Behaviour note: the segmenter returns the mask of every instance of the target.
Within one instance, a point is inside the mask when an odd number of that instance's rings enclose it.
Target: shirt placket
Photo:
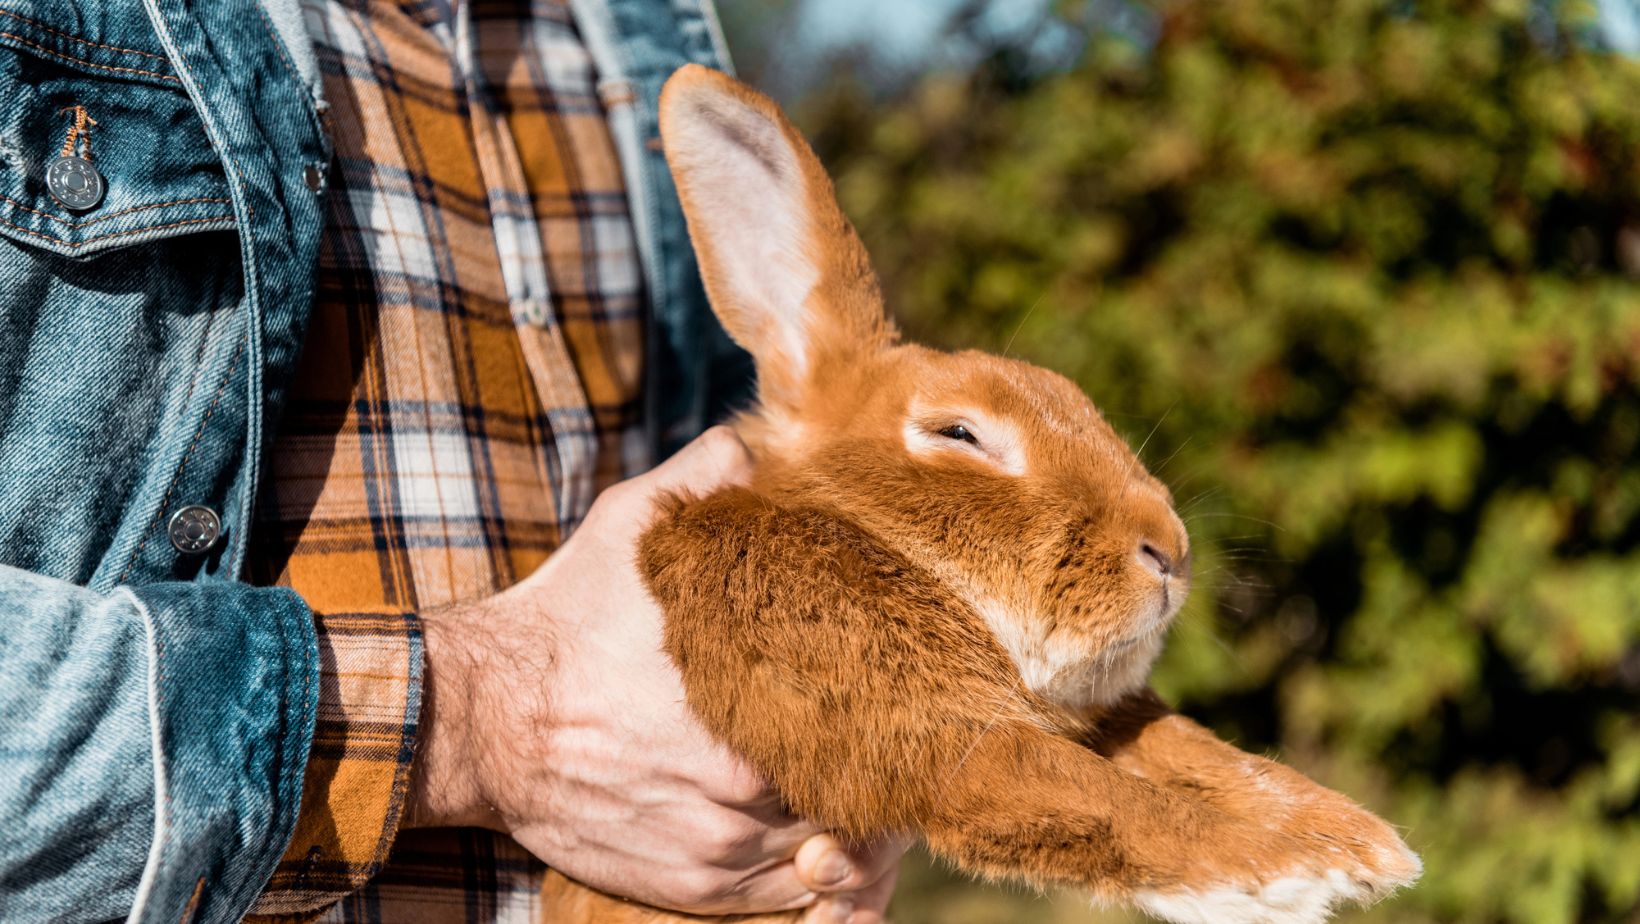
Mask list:
[[[470,3],[460,2],[455,9],[452,54],[462,78],[481,181],[486,196],[505,290],[530,376],[548,422],[550,482],[554,487],[555,516],[564,537],[583,519],[596,493],[595,479],[597,440],[590,405],[553,306],[541,228],[533,207],[527,178],[505,115],[488,86],[480,63],[478,41]]]

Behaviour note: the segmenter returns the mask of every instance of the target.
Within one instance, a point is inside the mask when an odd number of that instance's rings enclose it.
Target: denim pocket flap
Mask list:
[[[0,234],[22,244],[71,257],[85,257],[128,244],[191,233],[235,228],[223,162],[210,144],[199,117],[166,57],[155,48],[145,49],[81,34],[0,5],[0,155]]]

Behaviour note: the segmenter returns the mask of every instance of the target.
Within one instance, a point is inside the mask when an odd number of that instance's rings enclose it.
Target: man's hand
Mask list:
[[[506,832],[552,867],[590,886],[656,906],[704,914],[748,913],[810,907],[807,921],[879,922],[888,903],[904,844],[890,841],[852,851],[781,809],[777,797],[750,768],[710,737],[689,712],[679,674],[661,647],[663,617],[635,569],[636,541],[656,516],[659,495],[679,489],[701,494],[746,480],[750,464],[744,447],[727,427],[709,431],[657,470],[604,491],[574,535],[530,577],[489,600],[423,615],[427,663],[422,728],[407,823],[413,826],[475,825]]]

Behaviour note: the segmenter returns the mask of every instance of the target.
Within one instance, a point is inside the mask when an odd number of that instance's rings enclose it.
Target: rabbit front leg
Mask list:
[[[1264,920],[1323,920],[1327,909],[1341,901],[1373,901],[1415,880],[1421,871],[1420,861],[1388,824],[1343,796],[1278,763],[1242,751],[1168,708],[1153,692],[1144,689],[1105,712],[1086,744],[1120,768],[1163,788],[1209,805],[1250,829],[1267,832],[1299,847],[1295,863],[1281,875],[1279,889],[1267,884],[1254,893],[1243,884],[1194,884],[1190,889],[1150,890],[1138,896],[1139,905],[1168,918],[1170,909],[1188,919],[1190,904],[1208,901],[1212,907],[1199,919],[1219,921]],[[1265,907],[1272,896],[1293,909],[1283,917]],[[1226,910],[1240,905],[1248,908],[1237,917]]]
[[[1336,898],[1361,897],[1343,892],[1319,902],[1292,881],[1310,874],[1305,846],[1198,799],[1135,775],[1070,740],[1034,727],[1000,729],[978,742],[952,779],[924,830],[930,847],[968,872],[986,877],[1086,888],[1098,902],[1136,905],[1163,919],[1184,924],[1305,924],[1326,920]]]

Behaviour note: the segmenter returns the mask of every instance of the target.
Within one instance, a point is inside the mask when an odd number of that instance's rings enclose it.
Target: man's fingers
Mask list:
[[[771,865],[745,877],[719,899],[688,910],[698,914],[752,914],[794,910],[811,906],[818,896],[798,878],[793,862],[786,861]]]
[[[803,918],[804,924],[884,924],[899,874],[898,853],[895,859],[879,878],[856,891],[821,895],[817,901],[807,909]]]
[[[905,837],[892,837],[850,851],[831,835],[821,834],[810,838],[800,849],[794,861],[799,879],[822,897],[805,912],[804,924],[882,924],[897,881],[900,857],[912,842]]]
[[[803,917],[804,924],[884,924],[900,870],[896,863],[880,878],[859,891],[823,895],[807,909]]]
[[[887,838],[865,846],[849,849],[831,835],[822,833],[809,838],[799,849],[794,860],[798,876],[809,889],[823,893],[855,892],[882,879],[888,872],[897,868],[900,857],[910,845],[905,838]]]
[[[823,896],[806,910],[802,918],[803,924],[849,924],[856,911],[856,897],[852,892]]]
[[[879,879],[853,895],[854,899],[854,909],[846,920],[848,924],[883,924],[887,919],[887,910],[892,898],[899,873],[899,859],[897,854],[895,860]]]
[[[801,845],[794,859],[798,877],[810,888],[818,892],[842,892],[857,888],[869,881],[857,859],[833,835],[822,833],[811,837]]]
[[[685,897],[678,905],[684,910],[699,914],[761,913],[808,908],[804,921],[825,924],[835,921],[853,924],[881,924],[897,878],[898,862],[909,841],[889,839],[849,851],[831,835],[817,834],[805,841],[794,860],[771,864],[730,884],[707,886],[704,893]]]

